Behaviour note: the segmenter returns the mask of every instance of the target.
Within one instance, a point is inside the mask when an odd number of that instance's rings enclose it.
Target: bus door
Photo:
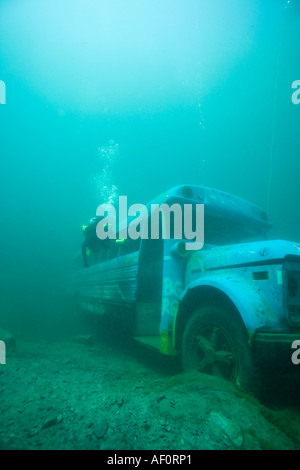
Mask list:
[[[135,336],[155,337],[159,340],[161,315],[162,290],[163,276],[163,245],[164,241],[161,239],[142,239],[138,265],[136,299],[137,305],[136,314],[136,327]]]

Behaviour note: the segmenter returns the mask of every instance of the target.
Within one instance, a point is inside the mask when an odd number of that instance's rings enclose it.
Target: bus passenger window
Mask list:
[[[120,250],[119,255],[121,256],[139,251],[140,247],[141,240],[139,237],[137,240],[133,240],[129,238],[125,240],[123,240],[120,244]]]

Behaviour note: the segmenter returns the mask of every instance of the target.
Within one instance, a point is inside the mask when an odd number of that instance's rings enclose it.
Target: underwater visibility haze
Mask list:
[[[298,399],[288,402],[291,390],[284,387],[285,402],[279,400],[279,415],[265,403],[249,401],[243,417],[236,422],[228,413],[236,401],[244,407],[244,395],[204,378],[202,388],[192,376],[189,387],[172,361],[165,364],[137,346],[103,343],[83,344],[68,342],[71,337],[86,333],[70,305],[66,293],[73,259],[82,250],[83,230],[103,202],[115,203],[119,196],[127,196],[129,204],[146,203],[171,188],[183,185],[201,185],[246,199],[266,212],[272,224],[268,239],[300,242],[299,147],[300,107],[300,0],[266,0],[127,0],[0,0],[0,129],[1,263],[0,330],[10,331],[16,342],[11,351],[7,348],[6,364],[0,364],[3,421],[0,430],[0,449],[92,448],[103,449],[218,449],[300,448],[300,416]],[[24,379],[28,391],[8,395]],[[83,370],[82,390],[77,380],[79,362]],[[35,387],[35,377],[48,368],[48,376],[41,375]],[[22,360],[26,366],[26,380],[22,376]],[[186,403],[179,402],[180,393],[186,394]],[[48,353],[40,344],[49,341]],[[64,391],[75,385],[73,395]],[[254,423],[247,432],[247,420]]]

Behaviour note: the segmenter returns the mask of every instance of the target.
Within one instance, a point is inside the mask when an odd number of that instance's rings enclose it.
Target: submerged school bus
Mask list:
[[[236,196],[208,187],[187,185],[176,187],[155,199],[155,203],[171,205],[204,204],[204,247],[199,251],[186,250],[186,239],[163,238],[155,239],[97,239],[96,226],[92,224],[86,234],[81,256],[75,260],[71,286],[81,311],[97,316],[114,316],[116,329],[124,319],[128,320],[128,334],[168,355],[181,355],[184,369],[197,369],[205,373],[216,375],[237,383],[248,390],[254,382],[254,354],[280,352],[282,360],[288,367],[291,363],[291,344],[300,337],[300,244],[281,240],[267,240],[267,234],[271,227],[266,214],[258,207]]]

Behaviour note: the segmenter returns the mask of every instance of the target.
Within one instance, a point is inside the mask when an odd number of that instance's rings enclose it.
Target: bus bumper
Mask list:
[[[267,367],[271,365],[274,367],[279,368],[297,369],[300,373],[300,363],[298,369],[295,361],[296,355],[300,360],[300,331],[297,333],[257,333],[254,338],[252,343],[255,356],[259,362],[263,367]],[[296,340],[298,344],[293,344]]]

